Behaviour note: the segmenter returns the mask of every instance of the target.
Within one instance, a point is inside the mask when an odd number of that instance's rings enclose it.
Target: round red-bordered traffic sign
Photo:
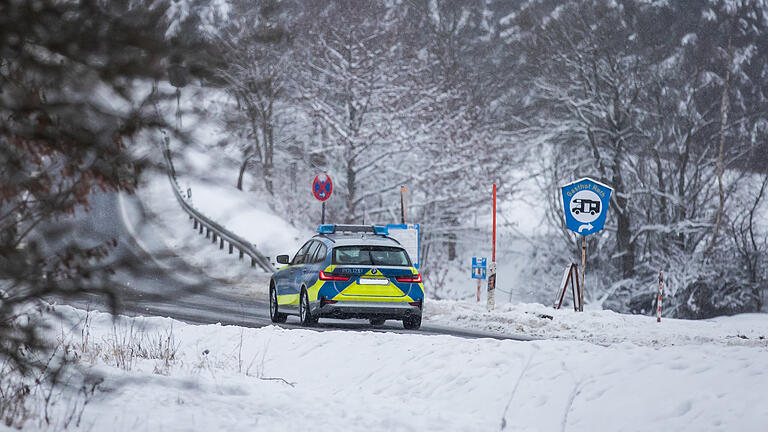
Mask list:
[[[320,174],[314,178],[312,186],[312,190],[313,194],[317,200],[321,201],[325,201],[330,198],[333,191],[333,184],[331,178],[325,174]]]

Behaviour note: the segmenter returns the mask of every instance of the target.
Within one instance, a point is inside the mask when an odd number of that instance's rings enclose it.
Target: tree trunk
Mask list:
[[[634,276],[634,267],[635,261],[634,246],[631,241],[631,219],[626,196],[626,191],[623,184],[623,178],[620,173],[621,167],[618,157],[614,159],[613,178],[613,185],[615,189],[615,197],[613,200],[617,215],[617,250],[620,256],[620,267],[623,278],[627,279]],[[621,151],[620,147],[616,154],[619,155]]]
[[[617,248],[620,254],[622,277],[626,279],[634,276],[634,264],[635,259],[633,247],[631,243],[631,222],[628,211],[618,212],[617,229]],[[626,208],[626,198],[617,198],[620,207]]]
[[[271,195],[274,195],[271,167],[265,165],[263,168],[263,175],[265,186],[266,191]]]
[[[448,239],[448,243],[447,241],[448,249],[448,260],[453,262],[456,258],[456,234],[454,233],[450,233],[447,235]]]
[[[347,208],[346,223],[355,223],[356,211],[355,201],[356,195],[356,174],[353,168],[354,161],[348,160],[346,169],[347,195],[346,206]]]
[[[682,200],[685,195],[686,185],[686,176],[690,159],[691,143],[693,131],[690,129],[686,135],[684,150],[681,162],[678,164],[679,168],[677,191],[677,199]],[[686,207],[681,205],[676,205],[675,216],[675,222],[685,221],[687,217]],[[686,234],[681,232],[677,236],[677,247],[684,251],[686,243]]]
[[[262,130],[264,149],[263,172],[263,176],[265,188],[270,195],[274,196],[273,185],[272,172],[274,156],[274,137],[272,119],[272,101],[270,100],[268,107],[262,114]]]
[[[236,186],[239,190],[243,191],[243,183],[244,173],[247,167],[247,165],[250,160],[252,156],[248,154],[243,160],[240,167]]]
[[[725,205],[725,194],[723,182],[724,164],[724,154],[725,132],[728,114],[729,97],[728,93],[729,87],[731,62],[733,54],[732,51],[732,39],[729,34],[728,47],[728,62],[726,66],[726,73],[722,91],[719,145],[719,150],[717,162],[717,173],[719,202],[718,209],[715,218],[714,228],[711,242],[707,250],[707,254],[711,253],[716,244],[722,222]]]

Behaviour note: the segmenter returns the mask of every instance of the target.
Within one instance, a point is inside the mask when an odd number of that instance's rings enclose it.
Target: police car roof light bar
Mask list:
[[[385,236],[388,236],[388,228],[385,226],[361,225],[352,225],[330,224],[318,225],[317,232],[320,234],[333,234],[338,232],[361,233],[368,233]]]
[[[319,225],[317,229],[317,233],[322,234],[333,234],[335,231],[335,225],[331,224],[325,224],[323,225]]]
[[[388,233],[388,228],[385,226],[373,226],[376,235],[388,236],[389,232]]]

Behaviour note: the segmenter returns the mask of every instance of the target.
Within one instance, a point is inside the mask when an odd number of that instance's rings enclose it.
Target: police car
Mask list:
[[[369,319],[372,325],[380,325],[389,319],[402,320],[405,329],[417,329],[421,326],[424,292],[421,275],[413,266],[407,252],[398,241],[388,236],[387,227],[359,225],[320,225],[315,236],[305,243],[291,260],[288,255],[279,255],[276,260],[280,264],[288,264],[274,273],[271,279],[269,291],[270,315],[273,322],[281,323],[286,321],[288,315],[297,315],[304,326],[312,326],[322,317],[345,319],[350,318],[360,318]]]

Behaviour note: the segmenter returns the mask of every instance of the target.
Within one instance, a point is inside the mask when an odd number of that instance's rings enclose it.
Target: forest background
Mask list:
[[[219,66],[205,85],[219,87],[227,96],[205,107],[219,118],[230,136],[209,146],[238,161],[232,184],[258,193],[286,218],[302,225],[319,219],[319,206],[307,198],[306,185],[316,173],[326,172],[335,180],[335,199],[329,202],[329,220],[341,222],[396,222],[399,218],[399,190],[408,187],[409,219],[422,224],[422,270],[439,298],[444,277],[488,236],[487,224],[476,224],[477,215],[486,220],[491,183],[499,184],[499,201],[536,207],[537,229],[520,229],[512,211],[501,222],[517,252],[511,259],[525,262],[517,278],[532,286],[553,287],[564,267],[578,256],[579,240],[563,227],[559,186],[588,175],[615,188],[605,231],[588,239],[591,286],[588,300],[616,310],[640,313],[653,311],[659,269],[667,272],[668,315],[694,318],[761,309],[766,282],[767,227],[764,210],[768,181],[768,37],[768,8],[764,1],[482,1],[300,2],[229,2],[204,26],[189,26],[220,48]],[[526,300],[550,303],[553,291],[528,289]],[[253,43],[273,34],[276,44]],[[190,2],[189,17],[200,16]]]

